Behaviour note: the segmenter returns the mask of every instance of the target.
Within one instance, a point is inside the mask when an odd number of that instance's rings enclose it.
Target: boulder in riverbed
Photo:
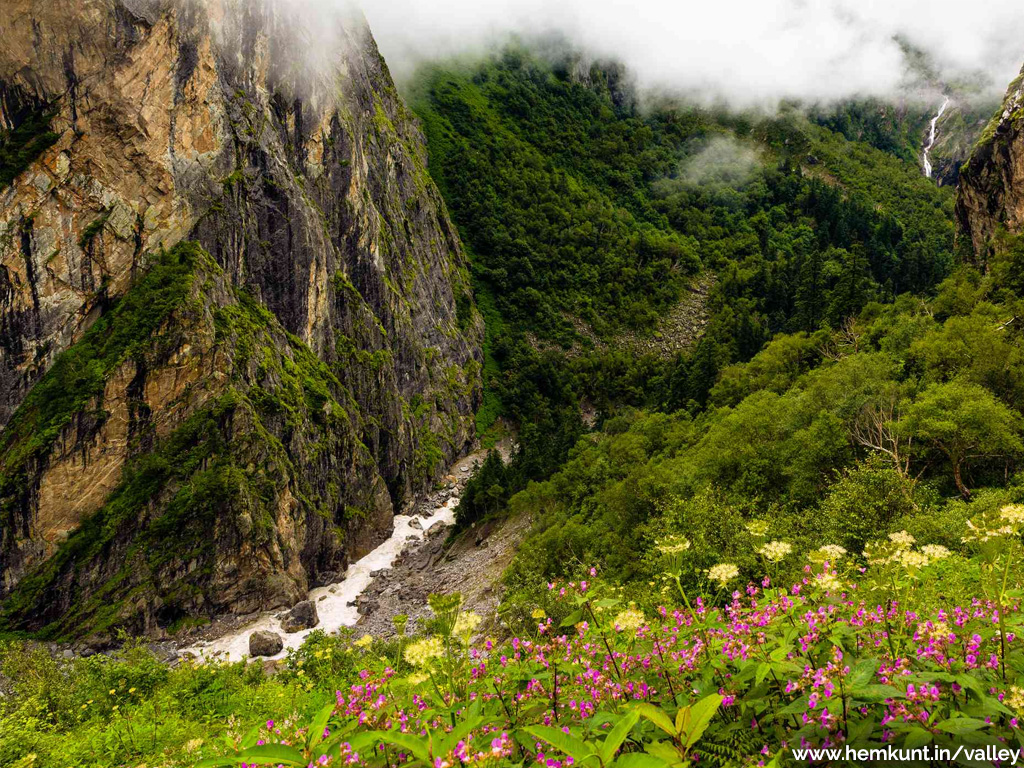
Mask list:
[[[316,607],[312,601],[305,600],[298,603],[282,618],[281,622],[282,630],[289,634],[314,627],[319,623],[319,619]]]
[[[273,656],[279,653],[283,650],[283,640],[278,634],[268,631],[256,631],[251,634],[249,640],[249,655],[252,657],[266,657]]]

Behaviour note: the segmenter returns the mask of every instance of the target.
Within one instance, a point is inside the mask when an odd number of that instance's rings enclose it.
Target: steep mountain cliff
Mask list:
[[[991,249],[993,238],[1002,230],[1015,235],[1024,230],[1024,70],[1020,76],[1010,84],[1003,103],[983,132],[970,158],[960,171],[960,187],[956,210],[962,236],[980,260],[984,259]]]
[[[421,132],[399,98],[364,21],[350,13],[305,24],[294,2],[120,0],[12,0],[0,20],[0,126],[0,328],[0,593],[3,625],[52,633],[102,632],[119,625],[155,633],[195,617],[291,604],[387,535],[393,513],[471,442],[480,393],[481,323],[475,312],[460,244],[428,174]]]

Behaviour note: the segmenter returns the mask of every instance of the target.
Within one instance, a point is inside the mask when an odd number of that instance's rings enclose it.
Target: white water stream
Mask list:
[[[950,103],[950,98],[945,96],[943,104],[940,107],[937,114],[932,119],[930,125],[930,129],[928,142],[923,151],[923,163],[925,176],[931,179],[933,168],[929,158],[929,153],[936,141],[937,131],[937,124],[943,115]]]
[[[284,650],[273,658],[284,658],[288,649],[300,646],[307,635],[316,629],[331,633],[342,627],[354,627],[360,618],[354,603],[373,581],[371,572],[390,569],[405,547],[410,536],[422,539],[430,528],[440,521],[449,526],[454,522],[454,511],[459,498],[453,497],[426,518],[419,518],[422,529],[412,528],[413,517],[402,515],[394,516],[394,531],[390,538],[360,560],[350,565],[342,582],[312,590],[308,597],[316,606],[320,621],[316,627],[287,635],[282,631],[280,622],[275,616],[284,612],[280,610],[265,614],[248,626],[209,642],[199,644],[182,650],[209,659],[217,657],[236,662],[249,654],[249,637],[254,631],[265,630],[277,633],[284,639]]]

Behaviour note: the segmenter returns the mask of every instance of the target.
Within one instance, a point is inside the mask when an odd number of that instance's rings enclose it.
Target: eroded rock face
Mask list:
[[[995,236],[1003,229],[1012,235],[1024,231],[1024,72],[1009,87],[1001,109],[985,129],[969,160],[960,168],[960,184],[956,210],[961,236],[979,260],[984,261],[992,248]]]
[[[118,0],[10,0],[0,19],[0,125],[14,129],[30,115],[49,114],[59,139],[0,193],[0,426],[0,597],[8,626],[92,632],[123,624],[156,634],[190,615],[285,607],[389,536],[394,510],[427,484],[471,442],[480,389],[481,321],[471,307],[464,257],[439,195],[428,177],[422,133],[400,100],[363,20],[348,14],[303,27],[291,2]],[[184,240],[196,240],[214,260],[195,272],[197,282],[155,333],[123,349],[95,392],[49,422],[41,445],[31,441],[39,409],[18,409],[64,351],[78,349],[89,328],[132,292],[162,251]],[[169,474],[112,536],[82,545],[82,525],[95,518],[115,518],[140,467],[164,454],[194,418],[207,418],[219,441],[214,454],[241,474],[224,476],[232,493],[217,507],[182,519],[184,546],[175,552],[174,506],[188,478]],[[212,526],[204,543],[191,530],[197,516]],[[154,556],[154,525],[169,546]]]

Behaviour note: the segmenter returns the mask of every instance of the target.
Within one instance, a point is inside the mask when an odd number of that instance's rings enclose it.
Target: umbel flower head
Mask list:
[[[689,550],[691,546],[691,542],[684,537],[674,535],[657,542],[657,548],[662,554],[669,555],[673,555],[680,554]]]
[[[772,541],[765,544],[757,550],[759,554],[763,555],[769,562],[776,563],[780,562],[788,555],[792,552],[792,546],[786,542],[778,541]]]
[[[437,637],[431,637],[420,640],[409,645],[404,652],[404,656],[407,662],[415,667],[423,667],[428,666],[433,659],[438,658],[444,655],[444,644],[441,638]]]
[[[921,552],[931,561],[938,561],[950,557],[951,553],[949,549],[942,545],[930,544],[921,547]]]
[[[1013,685],[1010,690],[1004,701],[1005,705],[1019,713],[1024,713],[1024,689]]]
[[[975,542],[982,543],[1013,534],[1020,524],[1024,513],[1024,507],[1015,504],[1002,507],[999,511],[990,510],[976,516],[967,522],[968,532],[963,538],[963,542]]]
[[[814,585],[827,592],[840,592],[844,586],[842,581],[835,575],[831,573],[823,573],[816,578]]]
[[[915,537],[903,529],[902,531],[889,534],[889,539],[900,549],[910,549],[916,541]]]
[[[899,552],[898,557],[899,562],[904,568],[911,569],[921,569],[929,566],[929,558],[923,553],[907,549]]]
[[[621,612],[614,618],[614,624],[617,630],[623,632],[634,632],[644,625],[646,621],[644,614],[631,605],[628,609]]]
[[[1020,504],[1010,504],[1001,508],[1000,513],[1001,518],[1008,522],[1016,524],[1024,523],[1024,505]]]
[[[454,630],[454,634],[461,637],[468,637],[472,635],[482,622],[482,617],[475,613],[471,612],[461,612],[455,623]]]
[[[709,579],[718,583],[723,587],[739,576],[739,571],[737,566],[733,564],[724,563],[713,566],[708,572]]]
[[[753,520],[746,523],[746,529],[750,535],[760,538],[767,536],[769,528],[767,521],[761,520]]]

